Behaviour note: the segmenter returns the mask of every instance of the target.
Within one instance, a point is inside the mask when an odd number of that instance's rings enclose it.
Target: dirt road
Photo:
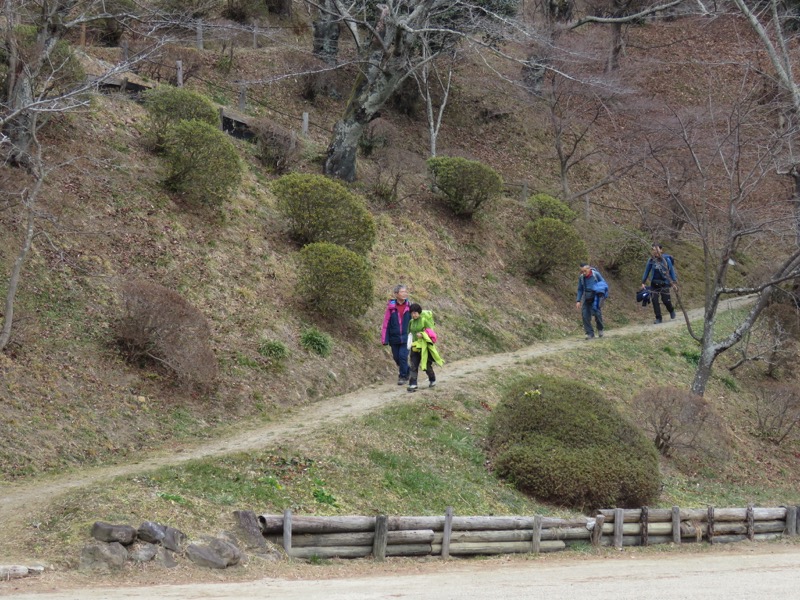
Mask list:
[[[140,461],[67,473],[18,483],[0,485],[0,531],[11,533],[21,530],[40,511],[61,494],[119,476],[141,473],[167,465],[180,464],[194,459],[256,449],[280,444],[283,440],[300,440],[315,426],[321,426],[341,419],[357,417],[410,397],[405,390],[395,385],[384,384],[372,386],[350,394],[325,400],[299,408],[279,422],[263,424],[228,437],[183,448],[181,452],[168,451],[143,457]],[[510,368],[531,358],[566,351],[588,343],[603,344],[603,340],[588,342],[576,336],[571,338],[527,347],[513,352],[483,356],[448,363],[440,377],[441,382],[448,385],[470,382],[484,375],[488,369],[501,369]],[[608,331],[606,339],[654,330],[652,324],[630,326]],[[15,555],[15,549],[1,548],[0,562],[7,564],[30,564],[29,557]],[[732,308],[751,301],[746,297],[727,301],[724,308]],[[657,327],[668,328],[686,326],[681,318]],[[689,319],[702,318],[702,310],[689,311]]]
[[[704,600],[775,599],[788,600],[800,598],[796,575],[800,564],[800,551],[797,547],[749,546],[745,552],[706,552],[701,555],[661,555],[657,557],[627,554],[611,558],[562,561],[476,561],[447,563],[431,573],[302,580],[264,579],[243,583],[203,584],[125,588],[98,588],[36,594],[13,592],[5,596],[0,586],[0,595],[10,600],[143,600],[156,597],[165,600],[256,600],[277,598],[281,600],[376,600],[389,598],[407,600],[463,600],[467,598],[487,600],[541,599],[644,600]]]

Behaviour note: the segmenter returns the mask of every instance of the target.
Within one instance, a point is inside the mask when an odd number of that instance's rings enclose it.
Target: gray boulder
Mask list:
[[[181,531],[171,527],[165,527],[164,536],[160,543],[167,549],[178,553],[182,552],[187,540],[186,535]]]
[[[206,545],[194,544],[189,545],[186,551],[187,557],[196,564],[211,568],[223,569],[239,563],[242,557],[242,552],[233,544],[220,538],[209,538]]]
[[[138,538],[143,541],[155,544],[161,543],[165,536],[166,526],[150,521],[144,521],[139,527],[137,531]]]
[[[124,565],[128,558],[128,553],[124,546],[118,542],[109,542],[96,541],[88,544],[81,550],[80,565],[79,569],[91,571],[105,571],[118,570]]]
[[[146,542],[139,542],[128,549],[128,553],[130,560],[141,563],[150,561],[155,557],[158,550],[158,546],[154,544]]]
[[[136,538],[137,534],[136,529],[128,525],[117,525],[100,522],[94,522],[91,533],[92,537],[101,542],[118,542],[123,545],[131,545]]]

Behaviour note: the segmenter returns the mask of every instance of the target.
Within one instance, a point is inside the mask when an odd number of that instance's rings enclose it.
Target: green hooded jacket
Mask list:
[[[420,369],[427,370],[429,356],[437,365],[443,365],[444,362],[430,337],[425,331],[425,329],[434,329],[434,324],[432,311],[428,310],[422,310],[418,319],[411,319],[409,326],[409,331],[412,336],[412,340],[411,352],[421,352]],[[423,337],[417,337],[420,332]]]

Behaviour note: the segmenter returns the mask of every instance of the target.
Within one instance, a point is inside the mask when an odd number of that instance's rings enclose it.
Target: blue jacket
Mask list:
[[[590,276],[579,275],[579,279],[577,291],[576,302],[580,302],[585,293],[593,298],[596,296],[607,296],[609,289],[608,285],[600,273],[592,266]]]
[[[651,285],[659,285],[663,286],[673,283],[677,283],[677,276],[674,269],[673,259],[670,255],[662,254],[662,260],[658,260],[651,257],[648,261],[642,279],[644,285],[652,274]]]
[[[409,307],[410,305],[410,300],[406,300],[404,304],[405,308],[401,319],[397,304],[396,299],[389,299],[383,321],[381,335],[381,341],[383,345],[389,344],[394,345],[407,344],[407,340],[409,331],[409,325],[411,318]]]

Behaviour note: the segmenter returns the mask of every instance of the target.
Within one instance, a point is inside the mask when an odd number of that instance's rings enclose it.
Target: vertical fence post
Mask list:
[[[292,535],[292,513],[291,509],[285,509],[283,516],[283,546],[287,556],[291,556],[292,545],[291,541]]]
[[[797,535],[800,535],[800,518],[798,518],[797,521],[797,529],[796,531]],[[798,514],[800,515],[800,506],[796,507],[797,513]]]
[[[203,35],[203,26],[201,22],[196,23],[196,48],[199,50],[203,50],[204,46]]]
[[[86,47],[86,24],[85,22],[81,24],[79,45],[82,47]]]
[[[239,92],[238,105],[239,110],[243,112],[246,106],[246,99],[247,87],[245,83],[241,83]]]
[[[623,549],[624,523],[624,509],[618,508],[614,508],[614,547],[619,550]]]
[[[176,60],[177,82],[177,87],[182,88],[183,86],[183,69],[182,60]]]
[[[672,530],[673,543],[677,544],[681,544],[681,534],[680,525],[681,523],[680,508],[674,505],[671,512]]]
[[[706,536],[709,543],[713,545],[715,532],[714,533],[715,521],[715,509],[712,505],[708,506],[707,523],[707,527]]]
[[[640,524],[641,532],[641,546],[649,546],[649,509],[646,505],[641,508]]]
[[[594,527],[591,532],[590,537],[591,542],[592,546],[596,547],[600,547],[602,544],[602,533],[603,527],[605,520],[605,516],[602,514],[597,514],[595,518],[595,523]]]
[[[521,185],[521,198],[522,202],[526,202],[528,198],[528,185],[527,181],[524,181]]]
[[[790,507],[786,507],[786,515],[785,524],[786,522],[784,533],[789,537],[795,537],[797,534],[797,507],[793,506],[788,506]]]
[[[441,555],[444,560],[449,558],[450,543],[452,530],[453,512],[453,507],[447,507],[445,515]]]
[[[531,548],[531,552],[535,554],[539,554],[541,549],[541,535],[543,519],[541,515],[535,515],[533,519],[532,535]]]
[[[373,545],[373,558],[378,561],[382,561],[385,559],[388,534],[388,519],[386,515],[378,515],[375,520],[375,533]]]
[[[123,40],[121,43],[121,55],[122,53],[121,59],[123,63],[127,63],[129,60],[129,46],[127,40]]]
[[[258,24],[254,22],[253,29],[253,49],[257,49],[258,47]]]
[[[754,528],[754,506],[748,503],[746,511],[747,536],[748,540],[753,541],[755,533]]]
[[[302,135],[307,138],[309,131],[309,112],[303,112],[302,117]]]

